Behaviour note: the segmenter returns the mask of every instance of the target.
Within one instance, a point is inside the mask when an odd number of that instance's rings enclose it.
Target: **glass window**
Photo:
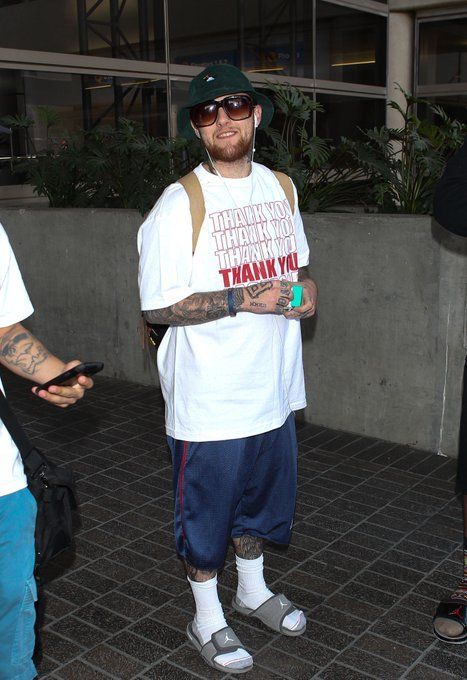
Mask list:
[[[63,131],[73,132],[88,127],[106,124],[114,125],[120,116],[141,122],[149,133],[155,136],[167,136],[167,96],[165,79],[114,78],[110,76],[97,76],[31,71],[0,70],[0,118],[7,116],[23,116],[32,120],[33,125],[27,130],[12,126],[12,136],[6,131],[0,132],[0,155],[3,159],[3,172],[5,168],[5,160],[10,157],[10,138],[13,145],[14,156],[29,154],[60,142]],[[41,106],[58,113],[59,123],[48,131],[40,112]],[[10,123],[0,120],[0,125],[8,128]]]
[[[147,0],[143,3],[136,0],[77,0],[24,0],[13,3],[0,2],[0,22],[2,29],[0,36],[0,46],[6,48],[24,49],[73,54],[86,54],[107,57],[164,61],[163,18],[163,0]]]
[[[460,122],[467,125],[467,94],[465,95],[455,95],[432,97],[423,97],[431,103],[441,106],[449,117],[452,119],[456,119]],[[426,118],[431,121],[439,124],[442,121],[424,104],[419,104],[417,107],[417,115],[421,118]]]
[[[230,63],[248,71],[312,77],[312,3],[308,0],[238,0],[238,2],[222,3],[217,0],[203,0],[201,12],[199,3],[188,3],[184,0],[171,0],[169,5],[170,15],[170,58],[173,63],[203,66],[214,63]]]
[[[318,93],[317,100],[325,109],[324,113],[318,113],[316,119],[316,134],[321,137],[338,141],[341,136],[355,138],[361,136],[360,129],[364,130],[375,127],[379,127],[385,124],[386,103],[384,99],[372,99],[341,95]]]
[[[316,33],[317,49],[317,78],[328,80],[382,86],[386,86],[386,18],[381,16],[364,12],[348,7],[340,6],[318,0],[317,5]]]
[[[467,82],[467,17],[453,20],[447,20],[428,22],[419,22],[419,85],[439,84]]]

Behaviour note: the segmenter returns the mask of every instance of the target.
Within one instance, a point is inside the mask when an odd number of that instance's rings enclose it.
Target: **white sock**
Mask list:
[[[194,634],[201,640],[203,645],[211,639],[212,634],[227,626],[221,603],[218,596],[217,587],[217,575],[205,582],[196,582],[187,577],[191,587],[195,601],[196,608],[196,612],[193,624]],[[216,658],[217,663],[231,667],[241,668],[251,665],[252,658],[245,649],[239,649],[235,652],[219,655]]]
[[[274,594],[268,589],[264,579],[263,570],[263,555],[255,559],[245,559],[241,558],[236,555],[236,564],[238,576],[237,599],[247,607],[252,609],[256,609],[268,599]]]
[[[256,609],[268,599],[275,595],[268,588],[264,580],[263,567],[263,555],[255,559],[248,560],[241,558],[236,555],[236,564],[238,576],[237,598],[242,605],[252,609]],[[302,628],[305,622],[305,616],[300,610],[296,609],[285,618],[283,623],[284,627],[290,630],[298,629]]]

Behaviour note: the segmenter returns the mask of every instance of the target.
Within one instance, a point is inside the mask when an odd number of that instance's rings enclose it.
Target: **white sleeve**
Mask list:
[[[1,224],[0,225],[0,327],[4,328],[13,324],[21,321],[30,316],[34,311],[25,287],[22,278],[17,262],[7,236]]]
[[[192,226],[188,196],[181,184],[175,183],[166,189],[138,231],[139,271],[139,285],[142,310],[161,309],[174,304],[196,292],[190,288],[192,268]]]
[[[304,231],[303,222],[298,206],[298,197],[295,185],[293,184],[294,195],[295,199],[295,208],[293,217],[296,237],[298,258],[298,266],[301,267],[307,266],[309,262],[309,248],[305,233]]]

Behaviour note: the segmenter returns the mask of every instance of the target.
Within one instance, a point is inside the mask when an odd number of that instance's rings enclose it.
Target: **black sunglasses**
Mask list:
[[[243,94],[230,95],[219,101],[214,100],[202,103],[195,106],[190,110],[190,118],[192,122],[197,128],[209,126],[215,123],[218,114],[219,108],[223,108],[226,114],[231,120],[238,121],[246,119],[252,115],[255,104],[253,100],[249,95]]]

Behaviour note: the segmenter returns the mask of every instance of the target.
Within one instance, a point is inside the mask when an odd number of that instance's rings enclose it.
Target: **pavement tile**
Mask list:
[[[409,671],[405,677],[408,680],[451,680],[456,677],[451,674],[446,673],[432,667],[430,667],[424,664],[417,664],[413,669]]]
[[[338,663],[333,663],[320,673],[318,677],[324,680],[364,680],[375,676],[370,676]]]
[[[86,663],[80,660],[74,660],[59,669],[59,675],[53,676],[65,680],[108,680],[109,675],[103,673],[92,667]]]
[[[431,619],[438,599],[453,590],[461,570],[461,514],[453,483],[455,462],[410,447],[299,422],[299,486],[295,530],[288,551],[267,545],[265,575],[275,592],[282,591],[307,612],[308,624],[305,634],[295,639],[276,635],[256,620],[246,618],[233,611],[230,603],[237,584],[233,551],[229,549],[219,591],[228,620],[255,657],[255,668],[247,676],[253,680],[319,678],[328,680],[401,677],[411,680],[444,680],[461,677],[467,656],[467,646],[451,648],[434,640]],[[210,669],[186,640],[186,626],[193,616],[193,599],[174,547],[171,461],[165,439],[161,395],[156,389],[101,377],[84,402],[59,415],[12,388],[10,397],[33,437],[44,442],[53,459],[74,463],[79,482],[80,512],[77,518],[76,551],[62,554],[46,571],[45,598],[37,609],[44,656],[39,669],[40,676],[58,680],[147,677],[159,680],[213,679],[226,680],[232,676]]]
[[[174,629],[151,617],[148,617],[137,622],[131,626],[129,630],[138,635],[149,639],[170,650],[176,649],[185,643],[187,639],[185,635]]]
[[[337,657],[337,661],[364,672],[381,680],[399,680],[403,672],[403,668],[399,665],[387,660],[368,653],[359,649],[354,647],[344,651]]]
[[[467,666],[465,658],[450,653],[439,649],[435,649],[428,652],[423,659],[424,663],[435,668],[451,674],[458,678],[466,678],[466,670]]]
[[[145,664],[153,664],[167,655],[167,650],[155,643],[145,638],[140,637],[128,631],[125,631],[107,640],[106,644],[114,649],[124,653],[129,656],[133,657]]]
[[[145,668],[145,664],[123,654],[105,644],[100,644],[85,654],[82,658],[88,661],[94,666],[101,668],[112,677],[124,680],[129,680],[134,677]]]
[[[319,671],[319,667],[300,659],[285,653],[273,647],[260,652],[255,657],[257,663],[276,672],[294,680],[308,680]]]
[[[354,636],[342,632],[321,623],[316,616],[314,611],[312,615],[308,620],[307,629],[304,636],[309,638],[338,652],[341,651],[348,646],[355,640]]]
[[[95,604],[106,608],[115,613],[125,617],[133,621],[138,620],[146,616],[154,611],[152,607],[140,601],[125,595],[116,591],[113,591],[95,600]]]
[[[407,667],[411,666],[420,656],[420,652],[401,644],[370,633],[366,633],[355,643],[354,647],[381,657]]]

